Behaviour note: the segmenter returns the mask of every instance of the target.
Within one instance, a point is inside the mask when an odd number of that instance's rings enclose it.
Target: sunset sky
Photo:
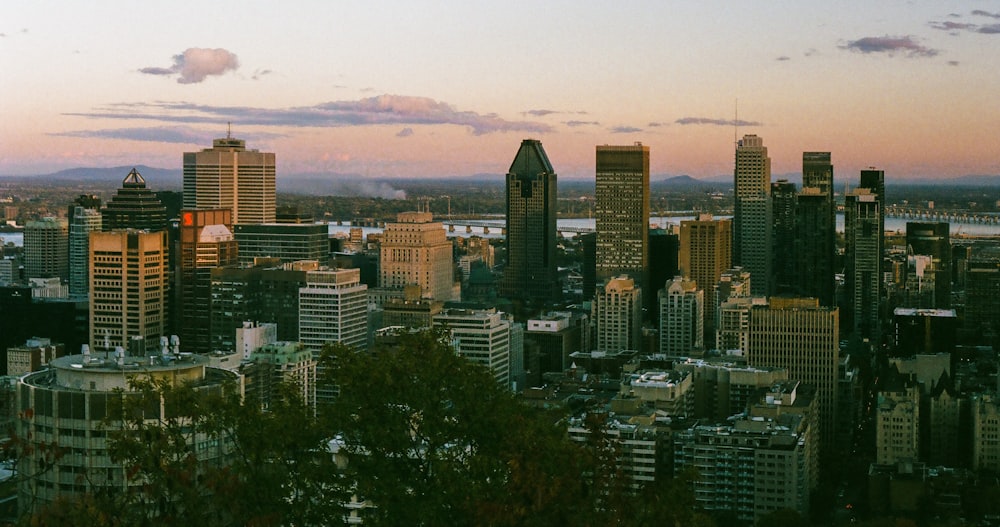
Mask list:
[[[180,169],[183,152],[206,148],[232,124],[233,134],[256,148],[277,153],[278,174],[313,173],[356,174],[369,178],[451,176],[506,172],[523,137],[540,139],[560,177],[593,178],[595,144],[649,144],[653,174],[709,178],[732,173],[737,98],[739,133],[762,135],[776,175],[800,172],[802,151],[831,151],[838,181],[856,181],[859,169],[877,165],[890,178],[949,178],[964,175],[1000,174],[1000,2],[872,1],[612,2],[567,1],[361,2],[324,1],[260,2],[72,2],[6,0],[0,4],[0,175],[44,174],[65,168],[135,165]]]

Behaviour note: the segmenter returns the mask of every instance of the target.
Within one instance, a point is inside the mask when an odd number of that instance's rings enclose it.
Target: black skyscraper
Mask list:
[[[797,197],[795,234],[796,244],[795,257],[797,262],[796,285],[796,293],[801,296],[818,298],[822,307],[833,307],[835,303],[835,283],[834,262],[836,234],[833,176],[833,169],[830,152],[803,152],[803,188]]]
[[[102,211],[102,230],[107,231],[122,229],[135,229],[155,231],[163,231],[166,227],[166,208],[155,194],[147,188],[144,178],[133,168],[123,181],[122,186]]]
[[[540,142],[536,140],[526,139],[522,143],[506,177],[506,226],[507,261],[500,287],[500,294],[508,298],[548,302],[558,299],[561,293],[555,258],[556,235],[556,193],[557,177]]]
[[[938,309],[949,309],[950,305],[952,273],[951,264],[950,225],[944,222],[906,222],[906,240],[908,248],[915,255],[927,255],[931,257],[934,267],[934,307]]]

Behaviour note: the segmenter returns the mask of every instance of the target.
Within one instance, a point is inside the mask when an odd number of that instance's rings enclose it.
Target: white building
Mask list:
[[[450,333],[452,344],[457,354],[489,369],[499,385],[509,387],[511,379],[511,322],[504,314],[492,309],[484,310],[447,309],[434,316],[434,325],[446,328]]]
[[[236,329],[236,350],[241,353],[243,359],[249,359],[254,352],[267,345],[272,344],[278,341],[277,323],[264,323],[244,321],[242,327]]]
[[[271,223],[275,222],[275,177],[276,171],[275,154],[246,149],[245,140],[228,137],[213,140],[213,147],[199,152],[186,152],[183,156],[183,209],[215,209],[224,208],[233,210],[232,220],[233,224],[250,224]]]

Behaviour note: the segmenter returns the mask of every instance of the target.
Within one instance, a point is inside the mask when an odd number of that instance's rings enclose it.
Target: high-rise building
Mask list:
[[[165,334],[165,317],[167,249],[166,233],[129,230],[90,233],[90,327],[89,342],[96,351],[111,352],[119,345],[129,351],[130,355],[158,349],[160,337]]]
[[[696,286],[695,282],[680,277],[676,277],[667,283],[658,293],[660,309],[659,330],[659,352],[671,357],[688,357],[694,354],[700,355],[704,350],[704,333],[702,325],[704,320],[704,291]]]
[[[605,281],[626,274],[632,277],[637,287],[647,286],[649,261],[648,240],[650,205],[649,200],[649,147],[637,143],[631,146],[615,146],[605,145],[596,147],[596,188],[595,193],[596,215],[596,280]]]
[[[920,444],[920,415],[921,399],[919,385],[897,372],[889,372],[881,382],[882,388],[877,392],[876,423],[876,464],[895,464],[899,462],[914,462],[919,460]]]
[[[276,173],[275,154],[246,149],[245,140],[228,137],[213,140],[213,147],[199,152],[186,152],[183,156],[183,207],[187,209],[210,209],[227,208],[233,210],[233,224],[275,223],[275,183]]]
[[[642,291],[632,278],[623,275],[608,281],[603,287],[599,287],[593,302],[592,315],[596,328],[596,338],[595,347],[598,352],[618,352],[624,350],[632,350],[636,351],[640,349],[642,314]]]
[[[502,313],[492,309],[483,310],[447,309],[434,316],[434,325],[444,327],[449,333],[453,347],[458,355],[486,368],[491,372],[498,385],[505,387],[511,387],[510,369],[511,365],[511,341],[510,336],[512,321]]]
[[[157,231],[164,230],[167,224],[166,208],[158,197],[148,188],[145,180],[134,167],[123,180],[122,186],[102,210],[102,229],[105,231],[129,229]]]
[[[318,354],[324,345],[330,343],[341,343],[362,351],[367,345],[367,286],[360,283],[360,271],[356,269],[320,269],[313,271],[309,271],[306,276],[307,285],[300,289],[299,304],[299,338],[314,354]]]
[[[798,296],[818,298],[822,306],[835,306],[834,256],[836,249],[836,233],[833,170],[830,152],[803,152],[803,184],[797,200],[795,238],[795,258],[798,268],[795,292]]]
[[[71,296],[86,296],[89,291],[89,234],[93,231],[100,231],[102,227],[102,214],[95,209],[76,206],[69,222],[69,291]]]
[[[772,274],[770,280],[770,295],[793,295],[795,291],[794,284],[796,274],[798,270],[797,263],[794,258],[796,254],[796,240],[795,236],[796,226],[797,192],[796,185],[785,179],[780,179],[771,183],[772,235]]]
[[[65,281],[69,279],[69,267],[68,224],[66,220],[52,217],[47,217],[40,220],[28,222],[25,227],[23,238],[25,274],[27,279],[38,278],[58,278]]]
[[[379,278],[379,286],[389,288],[402,288],[408,285],[418,285],[421,289],[421,297],[443,301],[458,300],[454,279],[453,244],[447,237],[443,223],[434,220],[430,212],[404,212],[397,214],[397,222],[385,224],[380,249]]]
[[[242,224],[233,226],[233,235],[239,246],[239,261],[241,265],[252,265],[256,258],[277,258],[283,262],[289,262],[305,260],[316,260],[324,263],[330,257],[330,239],[328,227],[325,223],[271,223],[269,224]]]
[[[714,219],[709,215],[701,215],[697,220],[682,220],[680,228],[680,246],[678,264],[681,275],[694,281],[700,289],[705,291],[705,304],[704,315],[703,327],[705,332],[705,338],[712,339],[716,328],[715,319],[715,307],[723,300],[715,297],[715,286],[719,281],[723,272],[732,266],[732,221],[724,218]]]
[[[734,265],[739,265],[752,274],[753,295],[766,295],[770,291],[772,215],[770,194],[771,162],[762,139],[756,135],[748,134],[739,141],[736,149],[734,175],[735,200],[734,204],[732,257]]]
[[[267,366],[272,376],[270,386],[275,387],[281,384],[296,388],[297,393],[305,404],[312,407],[316,404],[317,361],[311,352],[300,342],[285,342],[273,342],[265,345],[252,353],[251,360],[256,363]],[[273,389],[268,393],[261,394],[261,405],[266,408],[273,401],[281,396],[279,392]]]
[[[1000,247],[992,246],[974,246],[969,258],[966,285],[965,330],[971,334],[979,336],[979,340],[988,343],[1000,335]]]
[[[208,353],[213,351],[211,339],[211,283],[212,269],[236,264],[238,260],[237,244],[231,230],[232,211],[228,209],[209,209],[193,210],[183,209],[180,215],[178,247],[179,251],[177,281],[176,319],[180,321],[179,334],[187,352]]]
[[[754,305],[750,311],[747,352],[748,365],[755,367],[773,367],[786,368],[791,378],[816,386],[819,403],[819,418],[821,442],[824,448],[833,444],[836,429],[839,350],[839,308],[820,307],[815,298],[786,298],[774,297],[766,304]]]
[[[867,188],[858,188],[847,195],[845,203],[845,242],[846,272],[845,278],[848,327],[860,337],[874,340],[878,339],[880,328],[879,306],[881,299],[881,266],[883,233],[879,230],[883,219],[882,202]]]
[[[930,257],[933,265],[934,285],[934,299],[933,306],[914,306],[918,307],[933,307],[939,309],[946,309],[950,307],[951,301],[951,263],[950,224],[946,222],[906,222],[906,241],[909,253],[916,255],[926,255]]]
[[[506,176],[506,233],[507,261],[500,284],[500,295],[509,298],[550,302],[559,298],[561,294],[555,257],[557,205],[557,177],[539,140],[525,139],[522,143]]]

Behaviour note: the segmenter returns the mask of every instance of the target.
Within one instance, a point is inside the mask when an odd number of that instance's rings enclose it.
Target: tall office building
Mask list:
[[[164,230],[167,224],[166,208],[157,196],[148,188],[145,180],[134,167],[123,180],[122,186],[102,210],[102,230],[107,231],[125,229],[131,229],[157,231]]]
[[[52,217],[47,217],[40,220],[27,222],[23,234],[25,274],[27,279],[38,278],[58,278],[62,280],[69,280],[69,267],[68,224],[66,220]]]
[[[642,314],[642,290],[633,279],[623,275],[608,281],[603,287],[598,287],[592,307],[592,316],[596,326],[596,338],[595,347],[597,351],[608,352],[618,352],[624,350],[640,350]]]
[[[881,299],[881,267],[883,247],[883,233],[879,230],[883,219],[882,202],[867,188],[857,188],[845,197],[845,242],[846,272],[845,279],[848,327],[862,338],[877,339],[880,331],[879,306]]]
[[[596,214],[596,280],[606,281],[625,273],[632,277],[638,287],[646,287],[648,279],[648,239],[650,206],[649,201],[649,147],[638,143],[631,146],[615,146],[605,145],[596,147],[596,188],[595,192]]]
[[[227,138],[213,139],[213,147],[199,152],[186,152],[183,156],[183,207],[187,209],[212,209],[227,208],[233,210],[233,224],[275,223],[275,183],[276,173],[275,154],[246,149],[245,140],[233,138],[227,134]]]
[[[795,236],[795,258],[797,265],[795,295],[818,298],[822,306],[835,306],[835,288],[834,257],[836,250],[836,207],[834,201],[833,167],[830,152],[803,152],[803,184],[797,200]]]
[[[446,329],[449,333],[453,347],[458,355],[486,368],[491,372],[498,385],[507,388],[511,387],[511,341],[512,321],[501,313],[492,308],[484,310],[447,309],[433,317],[434,324]]]
[[[102,217],[100,212],[92,208],[87,208],[76,205],[69,221],[69,291],[71,296],[86,296],[89,291],[89,235],[91,231],[101,231]]]
[[[747,363],[753,367],[772,367],[787,368],[790,379],[796,379],[815,386],[819,400],[820,428],[821,443],[825,449],[832,445],[837,430],[836,426],[838,387],[839,343],[839,308],[820,307],[816,299],[806,298],[774,298],[770,299],[769,304],[754,304],[750,311],[747,351]]]
[[[457,300],[460,295],[456,294],[453,260],[453,244],[447,237],[443,224],[434,220],[430,212],[404,212],[398,214],[396,222],[386,224],[380,245],[379,286],[387,288],[402,288],[408,285],[418,285],[421,289],[421,297],[444,301]]]
[[[681,275],[678,263],[680,246],[679,235],[674,229],[668,229],[651,228],[649,232],[649,256],[651,264],[649,270],[649,281],[651,289],[660,287],[676,276]],[[650,320],[659,320],[659,306],[655,295],[648,295],[644,307]]]
[[[318,269],[306,273],[306,286],[300,289],[299,300],[299,340],[317,356],[325,344],[341,343],[362,351],[367,345],[367,286],[360,283],[360,271],[356,269]]]
[[[659,352],[671,357],[687,357],[701,354],[704,350],[704,331],[702,326],[705,318],[704,291],[696,286],[695,282],[677,276],[658,292],[660,308],[659,331]]]
[[[228,209],[213,209],[191,210],[183,209],[180,216],[178,247],[179,251],[177,280],[177,318],[180,322],[179,329],[181,341],[185,346],[185,350],[198,353],[208,353],[213,351],[211,339],[211,283],[212,269],[236,264],[238,260],[237,244],[232,233],[232,212]]]
[[[965,328],[970,334],[979,336],[986,343],[991,342],[985,339],[996,339],[1000,333],[1000,247],[985,245],[974,246],[968,262],[968,268],[966,286]]]
[[[507,261],[500,284],[500,294],[508,298],[551,302],[559,298],[561,294],[555,258],[557,205],[557,177],[539,140],[525,139],[522,143],[506,176],[506,233]]]
[[[795,234],[796,228],[797,190],[795,185],[784,178],[771,183],[772,231],[772,252],[771,259],[772,263],[769,295],[789,295],[794,294],[794,283],[796,274],[798,270],[797,263],[793,258],[796,253],[796,243]]]
[[[167,248],[166,233],[129,230],[108,232],[90,232],[90,327],[89,342],[95,351],[111,352],[118,345],[128,350],[130,355],[159,349],[159,338],[165,334],[165,318]]]
[[[697,220],[682,220],[680,230],[680,246],[678,264],[681,275],[694,281],[700,289],[705,291],[705,302],[707,307],[704,311],[704,320],[702,324],[706,339],[712,340],[716,328],[715,319],[715,308],[723,299],[716,298],[715,287],[724,272],[732,266],[732,222],[728,219],[712,219],[711,215],[701,215]]]
[[[734,183],[735,193],[733,227],[733,264],[741,266],[752,275],[753,295],[767,295],[770,289],[771,260],[772,206],[770,195],[771,162],[761,137],[750,134],[745,136],[738,143],[735,154]]]
[[[950,224],[946,222],[906,222],[906,241],[909,252],[914,255],[926,255],[930,257],[933,265],[934,283],[934,300],[933,307],[939,309],[946,309],[950,307],[951,301],[951,263]]]

